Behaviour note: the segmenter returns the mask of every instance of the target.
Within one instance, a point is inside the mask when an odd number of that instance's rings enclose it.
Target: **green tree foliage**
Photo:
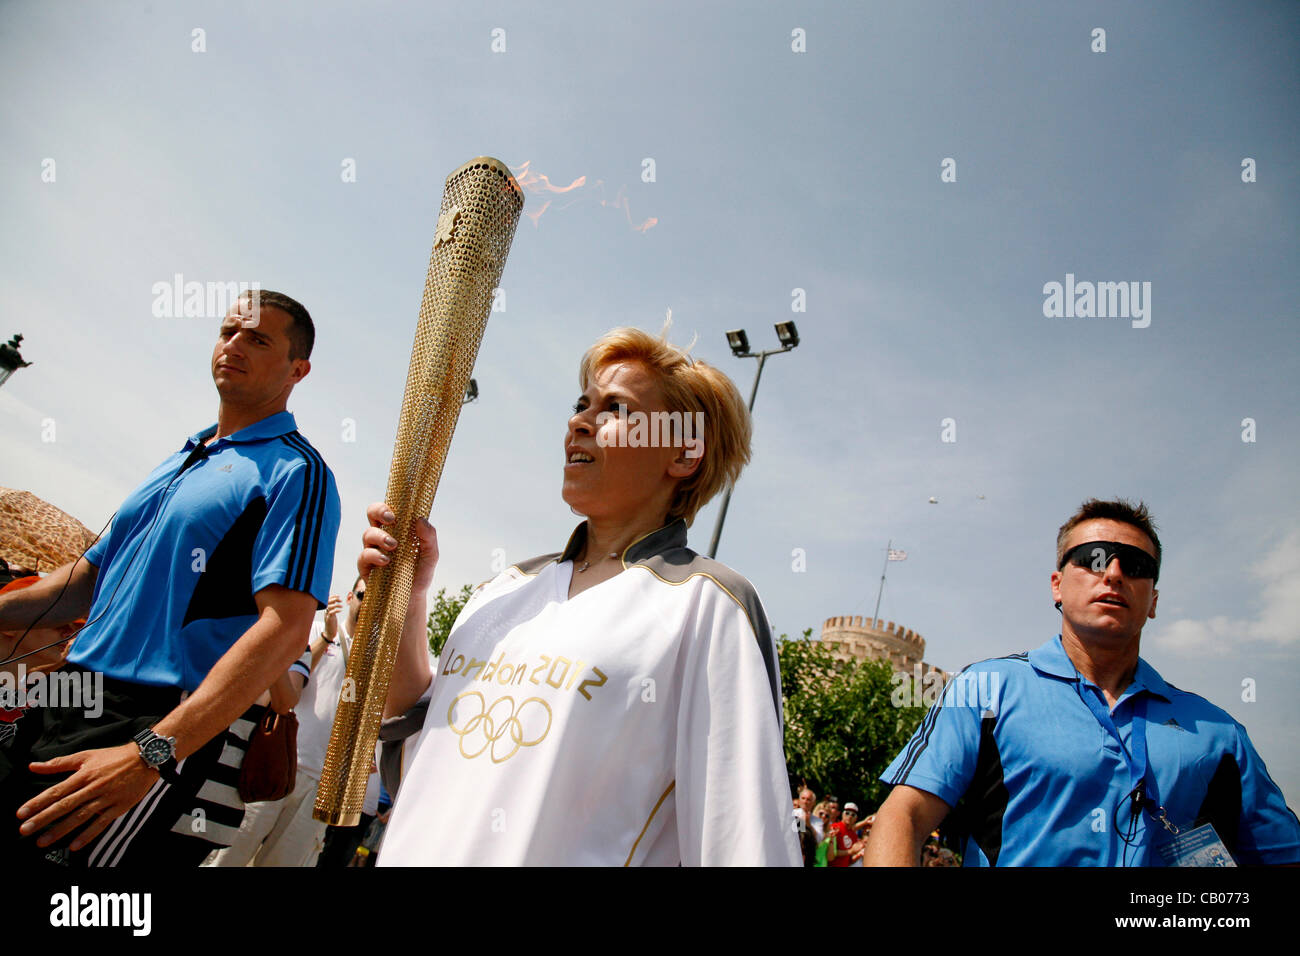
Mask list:
[[[841,802],[854,801],[862,808],[862,815],[873,813],[888,794],[889,786],[880,782],[880,774],[904,747],[925,714],[924,706],[896,707],[891,702],[893,668],[885,661],[840,661],[833,658],[827,645],[811,639],[812,629],[806,629],[801,640],[790,640],[783,634],[778,646],[785,713],[785,751],[792,792],[803,785],[810,786],[820,798],[829,792],[838,796]]]
[[[434,655],[440,655],[453,625],[461,610],[467,602],[473,591],[472,585],[466,584],[460,589],[459,593],[450,597],[446,597],[447,588],[441,588],[436,595],[428,620],[427,626],[429,645]]]

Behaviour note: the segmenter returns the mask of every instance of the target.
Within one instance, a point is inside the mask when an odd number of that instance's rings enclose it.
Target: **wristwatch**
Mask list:
[[[133,740],[138,746],[141,758],[146,765],[158,771],[163,780],[169,783],[178,783],[180,779],[175,758],[175,748],[176,742],[174,737],[162,737],[149,728],[145,728],[135,735]]]

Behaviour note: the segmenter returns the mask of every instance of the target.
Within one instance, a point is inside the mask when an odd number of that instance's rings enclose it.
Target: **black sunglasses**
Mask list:
[[[1103,572],[1115,558],[1119,558],[1122,573],[1127,577],[1138,579],[1150,578],[1154,580],[1158,579],[1159,566],[1155,557],[1138,547],[1117,542],[1103,541],[1094,541],[1078,545],[1066,552],[1058,568],[1062,570],[1067,563],[1099,573]]]
[[[352,592],[358,603],[363,603],[365,595],[365,590],[357,591],[355,590]]]

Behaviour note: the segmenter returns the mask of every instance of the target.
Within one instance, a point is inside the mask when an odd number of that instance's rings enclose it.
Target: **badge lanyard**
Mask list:
[[[1146,696],[1140,696],[1134,701],[1131,727],[1130,748],[1125,748],[1111,714],[1096,694],[1084,688],[1080,676],[1079,693],[1096,719],[1116,742],[1129,770],[1130,786],[1128,796],[1133,802],[1133,814],[1135,818],[1143,807],[1172,834],[1177,835],[1179,830],[1167,817],[1165,808],[1159,804],[1153,776],[1149,769],[1146,736]]]

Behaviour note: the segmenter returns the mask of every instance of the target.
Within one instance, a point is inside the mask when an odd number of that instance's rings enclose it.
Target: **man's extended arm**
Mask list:
[[[919,866],[921,850],[930,833],[940,824],[950,811],[950,806],[935,794],[906,785],[897,785],[876,814],[864,860],[865,866]]]
[[[39,620],[38,627],[52,628],[69,623],[85,615],[90,607],[99,568],[83,557],[52,572],[44,579],[30,587],[0,597],[0,630],[21,632]]]
[[[255,594],[260,618],[218,661],[194,693],[154,728],[159,735],[176,737],[176,756],[179,760],[196,751],[240,716],[264,689],[268,689],[302,652],[316,608],[315,597],[274,584]]]
[[[176,737],[176,759],[187,757],[225,729],[285,672],[304,647],[317,602],[311,595],[275,585],[264,588],[255,595],[260,617],[220,659],[194,693],[153,727],[158,735]],[[157,772],[144,764],[134,742],[115,747],[81,752],[30,765],[33,772],[50,774],[76,771],[67,779],[45,790],[18,810],[24,835],[53,826],[37,840],[42,847],[85,825],[71,846],[75,851],[88,843],[115,819],[136,804],[158,779]]]

